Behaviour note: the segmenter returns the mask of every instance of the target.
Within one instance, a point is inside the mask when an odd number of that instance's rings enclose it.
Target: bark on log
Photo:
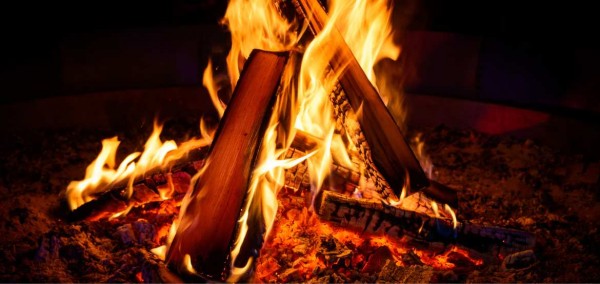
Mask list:
[[[182,205],[177,232],[169,248],[166,259],[171,266],[181,274],[190,274],[185,265],[186,259],[190,259],[191,265],[200,277],[218,281],[225,281],[229,275],[230,261],[229,257],[232,243],[237,235],[237,224],[263,137],[271,114],[276,92],[288,55],[287,53],[274,53],[254,50],[245,65],[229,105],[219,126],[203,171],[192,192],[188,193]]]
[[[336,54],[330,61],[331,68],[337,73],[344,71],[340,77],[339,82],[340,87],[332,93],[340,93],[331,97],[333,103],[336,107],[337,116],[343,118],[344,127],[359,150],[368,167],[368,173],[373,176],[377,176],[380,172],[391,188],[391,192],[383,192],[382,194],[393,194],[398,197],[404,185],[405,176],[407,171],[410,179],[410,190],[417,191],[425,188],[430,184],[426,176],[403,135],[375,89],[368,79],[342,36],[337,29],[333,28],[328,40],[337,50]],[[315,36],[322,31],[329,19],[323,7],[315,0],[296,0],[294,3],[299,13],[304,17]],[[361,115],[357,116],[360,127],[347,122],[347,113],[350,109],[355,113],[361,111]],[[455,204],[455,200],[449,200],[434,192],[430,196],[437,201],[448,204]],[[382,184],[382,190],[388,188]]]
[[[512,229],[482,225],[466,222],[458,222],[455,230],[452,220],[437,218],[423,214],[384,205],[380,202],[353,198],[329,191],[324,191],[320,203],[316,205],[318,215],[323,219],[341,226],[353,228],[365,232],[375,234],[383,234],[394,237],[400,237],[404,235],[429,242],[457,243],[461,245],[481,251],[501,247],[520,250],[532,248],[536,241],[532,234],[522,231]]]

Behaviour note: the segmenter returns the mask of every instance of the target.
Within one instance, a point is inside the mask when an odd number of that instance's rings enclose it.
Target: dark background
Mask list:
[[[597,11],[591,1],[395,1],[395,23],[406,30],[399,37],[404,46],[407,79],[405,85],[408,92],[495,102],[578,115],[595,115],[600,111],[599,86],[597,30]],[[216,24],[224,13],[227,2],[214,0],[140,1],[89,0],[85,1],[1,1],[0,6],[1,31],[0,60],[0,102],[4,104],[56,96],[126,89],[144,89],[177,86],[200,86],[207,53],[224,51],[227,39],[225,31]]]

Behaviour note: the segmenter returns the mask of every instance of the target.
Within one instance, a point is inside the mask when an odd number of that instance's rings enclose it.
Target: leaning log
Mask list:
[[[358,199],[329,191],[325,191],[316,206],[318,215],[323,219],[338,225],[373,234],[380,234],[395,237],[401,237],[405,236],[429,242],[454,243],[481,251],[489,251],[496,248],[507,248],[513,250],[531,249],[535,243],[535,238],[532,234],[519,230],[483,225],[467,222],[457,222],[455,228],[452,220],[434,217],[424,214],[389,206],[374,200]]]
[[[348,122],[343,123],[351,138],[357,137],[355,143],[358,149],[363,149],[366,161],[372,161],[390,185],[394,194],[399,195],[404,183],[404,168],[409,171],[412,190],[418,190],[428,185],[428,180],[409,146],[376,90],[370,82],[352,53],[339,31],[334,27],[328,37],[328,44],[337,48],[335,54],[330,61],[330,65],[336,75],[340,73],[339,83],[343,92],[332,98],[333,105],[340,106],[347,102],[355,115],[362,106],[362,114],[356,117],[360,125],[360,129],[353,129]],[[328,16],[317,0],[299,0],[294,2],[297,9],[307,22],[314,35],[320,34],[329,20]],[[337,116],[343,116],[347,122],[346,114],[343,110]],[[340,107],[344,110],[349,108]],[[365,140],[363,144],[361,140]]]
[[[206,279],[217,281],[224,281],[229,277],[231,264],[230,253],[234,241],[239,233],[238,222],[260,148],[271,114],[281,76],[288,56],[288,53],[276,53],[254,50],[247,61],[219,127],[202,171],[193,189],[189,192],[182,204],[177,232],[167,252],[166,260],[170,266],[181,274],[194,274]]]
[[[369,80],[339,31],[333,26],[327,39],[329,44],[337,48],[335,55],[330,59],[330,66],[335,74],[341,73],[338,86],[332,90],[331,100],[333,104],[336,117],[341,118],[343,126],[359,151],[367,167],[367,174],[375,181],[383,196],[393,195],[397,198],[404,187],[407,172],[410,184],[407,190],[409,195],[413,191],[423,190],[428,196],[439,202],[456,206],[457,202],[456,192],[446,187],[437,186],[430,190],[429,181],[401,131],[376,90]],[[307,22],[314,35],[319,34],[330,19],[318,0],[294,0],[294,4],[298,12]],[[352,123],[348,117],[352,112],[358,121],[358,125]],[[377,178],[380,174],[384,178]]]

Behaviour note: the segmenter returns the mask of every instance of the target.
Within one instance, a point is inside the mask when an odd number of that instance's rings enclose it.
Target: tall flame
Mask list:
[[[272,0],[231,0],[226,11],[222,23],[226,25],[231,33],[231,37],[232,45],[227,58],[228,71],[232,87],[235,86],[239,78],[241,68],[253,49],[260,49],[274,51],[280,51],[293,49],[299,39],[299,34],[296,30],[296,24],[287,20],[281,16],[281,12],[274,4]]]

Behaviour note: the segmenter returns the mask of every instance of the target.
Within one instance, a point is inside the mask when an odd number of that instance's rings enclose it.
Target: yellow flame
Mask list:
[[[228,27],[231,34],[232,45],[227,58],[228,71],[232,87],[235,86],[239,78],[241,68],[253,49],[260,49],[274,51],[280,51],[293,49],[299,38],[299,34],[296,30],[296,24],[283,18],[272,0],[231,0],[229,4],[222,22]]]
[[[173,193],[174,193],[175,189],[173,181],[172,175],[173,174],[170,173],[166,174],[167,181],[166,185],[161,186],[157,187],[158,192],[162,200],[166,200],[170,198]]]
[[[432,207],[436,218],[440,218],[440,215],[437,203],[435,201],[431,201],[431,205]]]
[[[132,208],[132,207],[130,204],[125,210],[115,213],[108,218],[108,220],[112,220],[118,218],[127,214]]]
[[[456,229],[458,224],[457,218],[455,213],[451,207],[447,204],[445,204],[444,209],[451,215],[453,222],[453,228]]]
[[[73,181],[67,186],[66,195],[71,211],[85,203],[95,199],[94,194],[102,192],[111,183],[120,180],[134,172],[135,168],[129,164],[141,154],[139,153],[133,153],[126,157],[119,167],[115,169],[116,152],[120,143],[116,137],[102,140],[102,149],[96,159],[87,167],[84,179],[80,181]]]
[[[183,260],[183,265],[186,270],[190,273],[196,275],[198,274],[192,264],[190,255],[189,254],[185,254]]]
[[[164,245],[151,249],[151,252],[156,255],[159,259],[164,261],[166,256],[167,246],[168,245]]]
[[[387,0],[359,0],[353,1],[335,0],[330,2],[330,22],[335,22],[335,25],[342,35],[369,79],[376,87],[376,76],[373,68],[378,61],[387,58],[395,60],[399,57],[401,50],[400,46],[394,43],[391,19],[392,13],[392,8],[391,3]]]
[[[214,106],[217,111],[220,119],[222,117],[225,109],[225,104],[219,99],[218,94],[218,87],[216,83],[213,78],[214,76],[212,70],[212,62],[209,58],[208,64],[204,72],[203,77],[203,84],[207,90]]]
[[[97,195],[108,190],[121,183],[128,186],[124,196],[129,197],[133,194],[133,185],[136,178],[143,176],[149,171],[158,168],[163,168],[168,167],[170,163],[179,159],[186,155],[190,150],[210,145],[212,138],[207,136],[188,140],[179,146],[171,140],[162,143],[160,136],[163,126],[155,122],[153,131],[145,144],[143,152],[136,152],[129,154],[119,165],[115,170],[116,160],[116,154],[120,143],[117,137],[102,140],[102,149],[96,159],[87,167],[84,179],[80,181],[72,181],[67,187],[66,192],[66,196],[70,209],[74,210],[85,203],[95,199]]]

